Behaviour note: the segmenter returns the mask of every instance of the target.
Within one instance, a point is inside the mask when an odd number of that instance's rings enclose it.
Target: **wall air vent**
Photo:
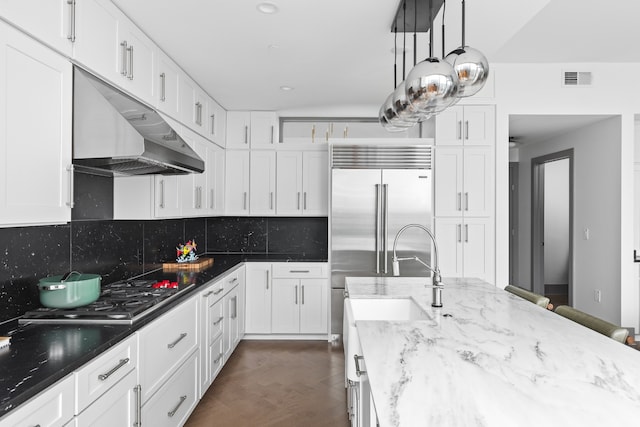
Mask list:
[[[563,86],[592,86],[592,72],[567,71],[563,71]]]

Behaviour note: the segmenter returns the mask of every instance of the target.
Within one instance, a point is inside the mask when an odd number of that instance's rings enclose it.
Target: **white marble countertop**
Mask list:
[[[477,279],[443,279],[443,309],[431,308],[431,289],[424,289],[425,278],[389,278],[347,278],[346,287],[350,298],[412,297],[434,320],[411,322],[361,321],[356,322],[373,397],[381,427],[444,426],[640,426],[640,351],[630,348],[549,311]]]

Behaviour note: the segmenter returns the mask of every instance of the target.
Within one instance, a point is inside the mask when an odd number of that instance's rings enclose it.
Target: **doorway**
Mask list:
[[[532,261],[531,278],[534,292],[547,296],[554,305],[572,305],[573,289],[572,283],[573,235],[573,149],[570,149],[538,157],[532,159],[532,201],[531,205],[532,229],[531,249]]]

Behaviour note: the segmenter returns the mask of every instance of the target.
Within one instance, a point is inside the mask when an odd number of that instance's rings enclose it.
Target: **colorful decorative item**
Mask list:
[[[197,260],[198,258],[196,251],[197,244],[196,244],[195,240],[190,240],[185,244],[181,244],[176,248],[177,252],[177,256],[176,261],[179,263],[191,262]]]

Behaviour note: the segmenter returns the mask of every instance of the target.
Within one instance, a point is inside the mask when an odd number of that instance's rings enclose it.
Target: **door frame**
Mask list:
[[[519,162],[509,162],[509,285],[518,285],[519,270],[518,255],[518,244],[519,240],[518,225],[519,184]]]
[[[548,154],[531,159],[531,282],[533,292],[544,295],[544,179],[544,164],[554,161],[568,159],[569,163],[569,252],[568,279],[568,304],[573,305],[573,245],[574,173],[574,149],[565,150]]]

